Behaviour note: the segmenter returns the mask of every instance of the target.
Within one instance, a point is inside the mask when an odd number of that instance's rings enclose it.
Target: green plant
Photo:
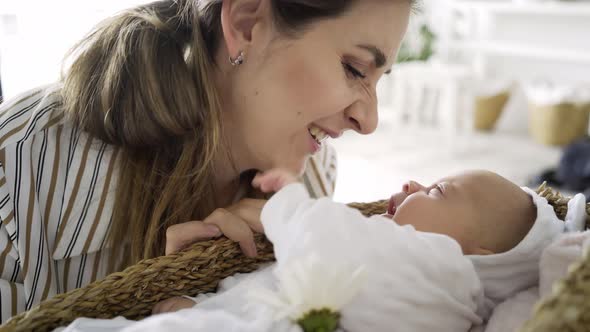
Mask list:
[[[424,23],[419,27],[417,35],[408,34],[402,43],[399,51],[397,60],[398,62],[419,61],[426,61],[434,54],[434,44],[436,40],[436,36],[426,23]]]

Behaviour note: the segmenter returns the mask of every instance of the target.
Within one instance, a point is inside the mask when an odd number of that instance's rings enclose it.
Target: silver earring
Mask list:
[[[229,60],[233,67],[234,66],[238,66],[242,64],[243,64],[245,55],[243,51],[240,51],[237,57],[234,60],[230,55]]]

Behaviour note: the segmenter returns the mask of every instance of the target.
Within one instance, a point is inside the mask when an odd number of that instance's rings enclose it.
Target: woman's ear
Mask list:
[[[265,19],[270,16],[270,7],[267,0],[224,0],[222,4],[221,21],[223,36],[230,56],[235,56],[241,51],[247,50],[253,41],[253,31],[257,24],[261,23]]]

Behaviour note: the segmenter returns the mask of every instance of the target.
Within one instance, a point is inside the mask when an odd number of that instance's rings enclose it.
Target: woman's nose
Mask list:
[[[408,195],[421,191],[423,191],[425,192],[427,188],[420,184],[420,183],[414,181],[410,181],[402,186],[402,191]]]
[[[373,133],[377,129],[378,120],[377,103],[372,101],[368,103],[366,102],[357,101],[346,109],[344,116],[348,126],[359,133],[365,135]]]

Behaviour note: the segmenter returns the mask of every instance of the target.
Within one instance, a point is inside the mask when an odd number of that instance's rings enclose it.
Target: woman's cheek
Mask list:
[[[314,112],[327,109],[331,110],[338,109],[335,104],[342,104],[337,100],[342,100],[346,94],[346,90],[342,88],[342,82],[343,72],[340,64],[329,66],[314,59],[299,59],[299,61],[294,61],[292,65],[287,68],[286,75],[286,82],[289,82],[285,90],[290,92],[290,99],[302,106],[306,110],[314,110]]]

